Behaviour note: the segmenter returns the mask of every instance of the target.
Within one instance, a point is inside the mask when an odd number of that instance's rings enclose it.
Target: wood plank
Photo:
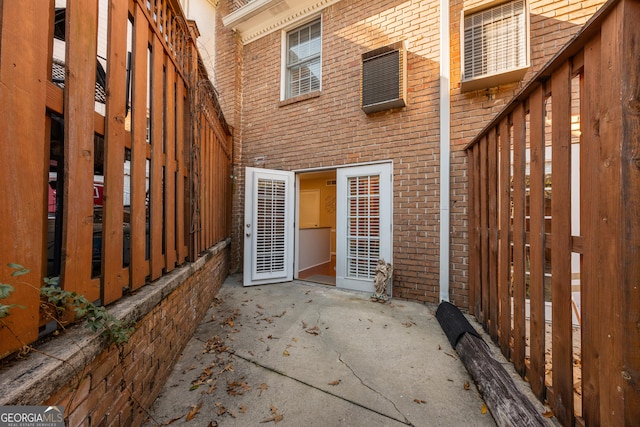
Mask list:
[[[514,327],[513,334],[513,349],[512,358],[516,371],[522,376],[525,372],[525,366],[524,362],[526,345],[525,338],[525,247],[524,243],[525,223],[525,147],[526,143],[525,126],[525,112],[522,104],[518,104],[512,115],[513,137],[513,212],[513,323]]]
[[[497,200],[498,190],[498,156],[497,137],[496,130],[492,129],[488,135],[488,236],[488,270],[489,306],[489,329],[490,335],[495,344],[498,342],[498,319],[499,313],[498,290],[497,286],[498,242],[497,238],[498,230],[498,204]]]
[[[599,158],[600,136],[599,132],[601,79],[600,81],[601,53],[600,37],[595,37],[584,48],[584,72],[581,108],[582,134],[580,169],[581,231],[584,237],[584,248],[581,265],[581,323],[582,382],[583,386],[582,403],[582,412],[586,425],[600,425],[599,371],[600,357],[600,327],[601,317],[600,313],[601,303],[599,275],[600,243],[598,232],[600,225],[599,213],[600,187],[598,178],[601,167]]]
[[[100,296],[100,285],[91,279],[92,271],[93,216],[94,132],[96,64],[97,44],[98,4],[97,0],[89,0],[82,2],[76,1],[68,3],[66,11],[66,32],[65,55],[67,68],[64,95],[64,115],[65,119],[64,136],[64,155],[63,218],[62,261],[61,282],[66,290],[73,291],[83,295],[90,301],[98,300]]]
[[[164,157],[164,116],[165,104],[164,52],[163,45],[155,35],[152,40],[151,65],[150,75],[151,79],[151,90],[150,94],[151,102],[151,138],[150,142],[151,148],[150,177],[149,181],[150,189],[150,253],[151,281],[161,277],[164,263],[162,235],[163,209],[163,169],[162,165]]]
[[[476,290],[479,286],[478,274],[479,270],[478,265],[479,261],[478,244],[478,226],[479,212],[478,175],[476,171],[478,160],[478,153],[479,149],[476,144],[467,151],[469,178],[469,209],[470,215],[468,216],[469,238],[469,306],[470,313],[480,320],[480,308],[479,310],[480,299]]]
[[[20,2],[0,1],[0,26],[3,38],[12,42],[3,44],[0,53],[0,108],[3,120],[3,130],[0,145],[0,158],[5,160],[0,171],[0,185],[3,201],[0,205],[0,251],[0,282],[13,285],[14,291],[10,297],[2,302],[8,304],[21,304],[26,308],[12,310],[10,315],[1,321],[9,327],[0,327],[0,357],[37,339],[38,329],[39,285],[46,272],[47,192],[49,161],[49,135],[46,131],[46,116],[47,82],[50,77],[48,38],[53,31],[50,13],[53,9],[53,1],[29,0]],[[8,262],[19,263],[31,270],[29,274],[17,277],[9,276],[13,271],[6,266]],[[29,283],[36,287],[22,286],[21,282]]]
[[[176,193],[176,235],[177,257],[177,264],[181,265],[185,260],[187,256],[185,245],[185,232],[187,216],[185,214],[187,205],[185,202],[185,186],[187,170],[187,166],[185,156],[185,142],[186,138],[185,121],[185,87],[183,79],[178,76],[177,79],[176,114],[176,148],[177,170]]]
[[[532,390],[538,399],[544,402],[545,358],[545,332],[544,271],[545,265],[544,218],[545,162],[544,117],[545,113],[544,88],[541,86],[531,94],[529,103],[530,119],[530,258],[530,283],[529,288],[530,310],[530,366],[529,379]]]
[[[126,101],[126,84],[128,11],[126,2],[111,0],[109,4],[107,38],[107,61],[108,65],[106,87],[106,124],[104,173],[105,177],[103,219],[103,254],[102,275],[104,284],[101,299],[105,305],[122,297],[122,288],[129,284],[125,280],[127,276],[123,267],[123,249],[124,239],[123,222],[124,210],[123,206],[124,178],[125,138],[130,135],[125,131]]]
[[[623,32],[623,40],[619,64],[621,88],[622,132],[622,171],[621,175],[622,189],[620,206],[624,206],[620,247],[623,253],[619,259],[620,271],[624,276],[616,293],[623,307],[623,315],[616,335],[618,339],[617,344],[621,349],[623,370],[621,371],[624,411],[624,424],[629,425],[640,420],[640,344],[640,267],[640,91],[640,44],[640,2],[626,0],[622,2]]]
[[[480,278],[482,321],[484,329],[488,330],[489,310],[488,263],[488,193],[488,177],[487,173],[488,157],[487,153],[488,145],[487,138],[483,138],[479,143],[480,157],[480,200],[479,246],[480,262]]]
[[[131,187],[131,248],[130,285],[131,289],[136,289],[144,285],[148,267],[146,260],[146,237],[147,227],[145,198],[146,200],[146,175],[147,145],[146,141],[147,125],[147,92],[148,78],[147,73],[148,51],[148,25],[145,14],[140,5],[136,5],[134,16],[132,66],[132,106],[131,110],[132,120]]]
[[[553,369],[552,378],[555,398],[552,404],[555,414],[563,425],[573,425],[574,413],[572,342],[571,270],[571,152],[571,93],[570,66],[567,62],[554,73],[551,80],[552,102],[552,194],[551,208],[552,214],[552,237],[551,241],[552,279],[552,354]]]
[[[511,160],[511,142],[508,119],[506,118],[499,123],[498,129],[500,157],[499,190],[499,227],[500,231],[499,238],[498,277],[498,295],[500,302],[499,317],[499,340],[502,353],[509,360],[511,355],[510,348],[511,326],[511,303],[510,299],[511,265],[512,260],[510,235],[511,221],[511,185],[510,180]]]
[[[175,187],[176,175],[176,161],[175,157],[176,135],[176,109],[175,105],[176,95],[175,69],[171,63],[167,60],[166,65],[166,85],[165,124],[166,129],[165,140],[166,163],[165,170],[164,190],[165,198],[164,216],[165,254],[165,270],[168,272],[174,269],[176,262],[176,249],[175,234],[176,226],[175,222],[176,204],[176,191]]]

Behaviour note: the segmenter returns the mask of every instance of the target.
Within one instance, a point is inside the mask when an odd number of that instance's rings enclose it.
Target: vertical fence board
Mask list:
[[[488,137],[488,213],[489,217],[488,228],[488,247],[489,255],[487,269],[488,267],[489,307],[489,330],[491,337],[494,342],[498,342],[498,320],[499,312],[497,280],[498,246],[497,236],[498,232],[498,204],[497,200],[498,192],[498,159],[497,136],[495,129],[489,132]]]
[[[66,12],[66,65],[68,70],[65,74],[64,109],[65,122],[64,133],[64,158],[65,180],[63,190],[63,249],[62,282],[66,290],[73,291],[83,295],[91,302],[100,298],[100,282],[92,279],[93,207],[94,117],[95,100],[93,96],[86,95],[95,93],[97,41],[98,6],[97,0],[85,1],[76,0],[68,2]]]
[[[14,293],[2,303],[24,305],[25,309],[12,309],[10,315],[1,321],[9,327],[0,327],[0,356],[36,339],[38,334],[39,283],[46,270],[46,247],[45,243],[46,227],[49,135],[47,131],[46,102],[47,84],[50,74],[50,57],[48,35],[53,32],[52,21],[53,1],[29,0],[20,2],[12,1],[0,1],[1,36],[12,41],[3,44],[0,53],[0,108],[3,120],[2,140],[0,144],[0,158],[3,162],[0,178],[0,245],[0,282],[10,284],[15,288]],[[10,277],[11,271],[5,264],[9,262],[19,263],[32,270],[29,274],[18,277]],[[18,282],[27,282],[36,287],[23,286]]]
[[[176,223],[177,221],[176,231],[177,263],[182,264],[185,260],[187,256],[185,234],[186,220],[185,211],[189,212],[185,207],[185,182],[188,175],[186,170],[185,143],[186,138],[185,119],[185,87],[183,82],[180,78],[177,82],[176,111],[176,134],[177,138],[176,143],[177,172],[176,191]]]
[[[544,399],[545,361],[544,270],[545,266],[544,251],[544,222],[545,160],[544,117],[545,108],[543,87],[539,86],[532,94],[529,101],[530,119],[530,216],[530,282],[529,289],[530,311],[530,369],[529,378],[532,390],[539,399]]]
[[[573,402],[572,322],[571,287],[571,211],[570,207],[571,181],[571,156],[570,152],[571,138],[571,87],[569,62],[559,68],[553,75],[551,80],[553,101],[552,114],[552,198],[551,204],[552,220],[551,258],[552,262],[552,309],[553,407],[559,420],[566,425],[572,425],[574,417]]]
[[[111,0],[109,4],[107,57],[106,104],[105,160],[104,169],[105,182],[104,187],[103,236],[102,243],[103,262],[102,266],[103,288],[101,298],[104,305],[121,298],[123,286],[127,285],[127,272],[123,268],[123,207],[124,175],[123,171],[126,133],[125,128],[126,100],[127,37],[128,11],[127,2]]]
[[[164,264],[162,235],[163,209],[163,180],[164,134],[163,130],[164,122],[164,97],[164,59],[165,55],[163,45],[156,34],[152,41],[151,102],[151,141],[150,190],[150,259],[151,281],[161,276]]]
[[[147,91],[148,33],[149,35],[147,19],[144,10],[140,5],[136,4],[135,9],[133,46],[132,105],[132,125],[131,196],[131,253],[130,284],[132,289],[136,289],[144,285],[148,267],[146,259],[146,235],[147,231],[146,212],[146,159],[147,107],[146,103]]]
[[[521,102],[515,109],[512,115],[513,135],[513,154],[514,162],[513,169],[514,173],[513,180],[513,289],[513,322],[514,326],[513,335],[514,344],[512,358],[517,372],[524,376],[525,369],[524,362],[526,345],[525,340],[525,230],[524,226],[525,216],[525,148],[526,144],[525,125],[525,112]]]
[[[621,45],[621,56],[617,68],[620,73],[622,108],[621,130],[622,134],[622,166],[621,181],[622,187],[621,202],[624,217],[622,223],[620,248],[623,253],[620,259],[620,270],[624,275],[617,294],[622,303],[621,323],[617,332],[618,340],[617,344],[622,350],[621,386],[624,396],[619,403],[623,406],[625,424],[629,425],[640,420],[640,234],[640,55],[640,2],[627,0],[622,2],[623,30],[623,41]]]
[[[480,283],[482,304],[481,307],[483,328],[487,329],[489,320],[489,290],[488,283],[489,279],[488,268],[488,201],[488,177],[487,173],[488,157],[487,149],[488,147],[488,141],[486,137],[481,140],[479,145],[480,153],[480,227],[479,232],[480,270]]]
[[[582,132],[580,177],[581,201],[581,231],[584,237],[584,252],[581,265],[581,315],[582,369],[583,401],[582,414],[586,425],[600,425],[599,375],[601,358],[599,333],[601,318],[600,314],[601,300],[598,276],[600,259],[598,230],[600,219],[596,207],[601,197],[599,193],[600,187],[598,180],[600,135],[598,130],[600,118],[600,100],[601,82],[600,78],[601,56],[600,38],[596,37],[584,48],[584,72],[581,108]]]
[[[176,95],[176,74],[174,66],[171,61],[166,61],[166,90],[167,90],[165,114],[165,127],[166,131],[165,142],[165,148],[166,154],[164,199],[165,205],[164,211],[165,255],[165,269],[168,272],[174,269],[176,262],[176,251],[175,234],[176,226],[175,222],[176,202],[176,191],[175,187],[176,167],[175,147],[176,145],[176,119],[175,115],[176,109],[175,105]]]
[[[474,145],[471,149],[467,151],[469,175],[469,198],[470,214],[468,219],[469,229],[469,305],[471,314],[479,318],[480,314],[479,306],[481,302],[478,290],[479,290],[478,271],[479,273],[478,263],[480,258],[478,250],[478,240],[479,196],[478,175],[476,170],[478,162],[478,145]]]
[[[500,144],[499,199],[499,227],[500,231],[499,238],[498,277],[498,294],[500,307],[499,312],[499,328],[500,336],[499,341],[502,353],[508,360],[510,356],[511,314],[510,292],[511,274],[511,245],[510,241],[511,195],[510,175],[511,165],[511,154],[509,127],[507,117],[498,124],[498,132]]]

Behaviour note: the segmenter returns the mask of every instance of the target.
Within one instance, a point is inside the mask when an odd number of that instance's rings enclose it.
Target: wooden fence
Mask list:
[[[611,426],[636,425],[640,419],[640,64],[640,2],[636,0],[609,1],[550,63],[515,98],[467,147],[470,179],[470,275],[473,312],[520,374],[527,377],[537,398],[546,399],[560,422],[565,425]]]
[[[16,291],[2,304],[19,304],[0,322],[0,356],[32,342],[49,326],[39,313],[39,288],[44,276],[59,276],[61,288],[82,294],[90,300],[108,304],[192,259],[230,234],[230,212],[231,136],[196,48],[197,27],[185,20],[177,0],[31,0],[0,2],[0,97],[4,119],[0,158],[0,282],[12,284]],[[7,263],[18,263],[32,270],[28,275],[12,278]]]

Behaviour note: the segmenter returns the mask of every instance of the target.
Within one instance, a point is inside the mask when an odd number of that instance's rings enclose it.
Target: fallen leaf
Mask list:
[[[247,407],[243,405],[240,405],[238,411],[243,414],[247,412]]]
[[[276,407],[272,405],[271,408],[271,412],[273,416],[269,418],[262,421],[260,422],[263,423],[273,422],[276,424],[281,421],[283,420],[283,415],[278,413],[278,411]]]
[[[547,418],[551,418],[555,415],[554,414],[553,410],[550,409],[541,414],[543,415],[543,417]]]
[[[335,386],[340,384],[341,380],[337,379],[339,380],[335,380],[328,383],[328,385],[330,385]]]
[[[268,385],[265,383],[263,383],[258,387],[260,391],[259,394],[260,397],[262,393],[262,392],[268,389]]]
[[[283,351],[283,356],[290,356],[290,353],[286,350]]]
[[[314,300],[311,299],[306,302],[306,303],[310,303]]]
[[[424,400],[415,398],[413,400],[414,402],[419,404],[423,404],[428,403]]]
[[[281,313],[277,315],[273,315],[273,317],[275,317],[279,318],[284,316],[286,312],[286,310]]]
[[[302,328],[305,329],[307,328],[307,323],[303,321],[301,321],[302,325]]]
[[[487,410],[486,404],[483,403],[481,408],[481,412],[482,414],[486,414],[488,409]]]
[[[299,340],[295,337],[293,337],[292,340],[293,342],[297,342]]]
[[[316,326],[313,327],[305,330],[305,332],[315,336],[319,335],[319,328]]]
[[[194,406],[192,404],[192,408],[191,411],[187,414],[186,419],[186,421],[191,421],[198,413],[202,405],[202,400],[198,405]]]
[[[464,388],[464,390],[468,390],[470,389],[470,385],[468,381],[466,381],[463,386]]]
[[[232,318],[230,317],[228,318],[227,318],[226,322],[229,326],[233,328],[234,326],[234,322]]]

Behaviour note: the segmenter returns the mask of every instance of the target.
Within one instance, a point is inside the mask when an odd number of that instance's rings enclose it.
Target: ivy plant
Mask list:
[[[95,332],[100,332],[112,342],[119,345],[127,342],[134,329],[132,325],[114,317],[104,306],[97,306],[82,295],[62,289],[59,285],[59,277],[44,278],[44,284],[40,289],[40,294],[49,303],[54,306],[60,315],[67,310],[74,310],[76,319],[85,318],[90,329]],[[7,298],[14,290],[12,285],[0,283],[0,300]],[[9,263],[9,267],[15,270],[11,275],[16,276],[25,274],[30,271],[19,264]],[[0,318],[6,317],[17,304],[8,305],[0,303]]]

